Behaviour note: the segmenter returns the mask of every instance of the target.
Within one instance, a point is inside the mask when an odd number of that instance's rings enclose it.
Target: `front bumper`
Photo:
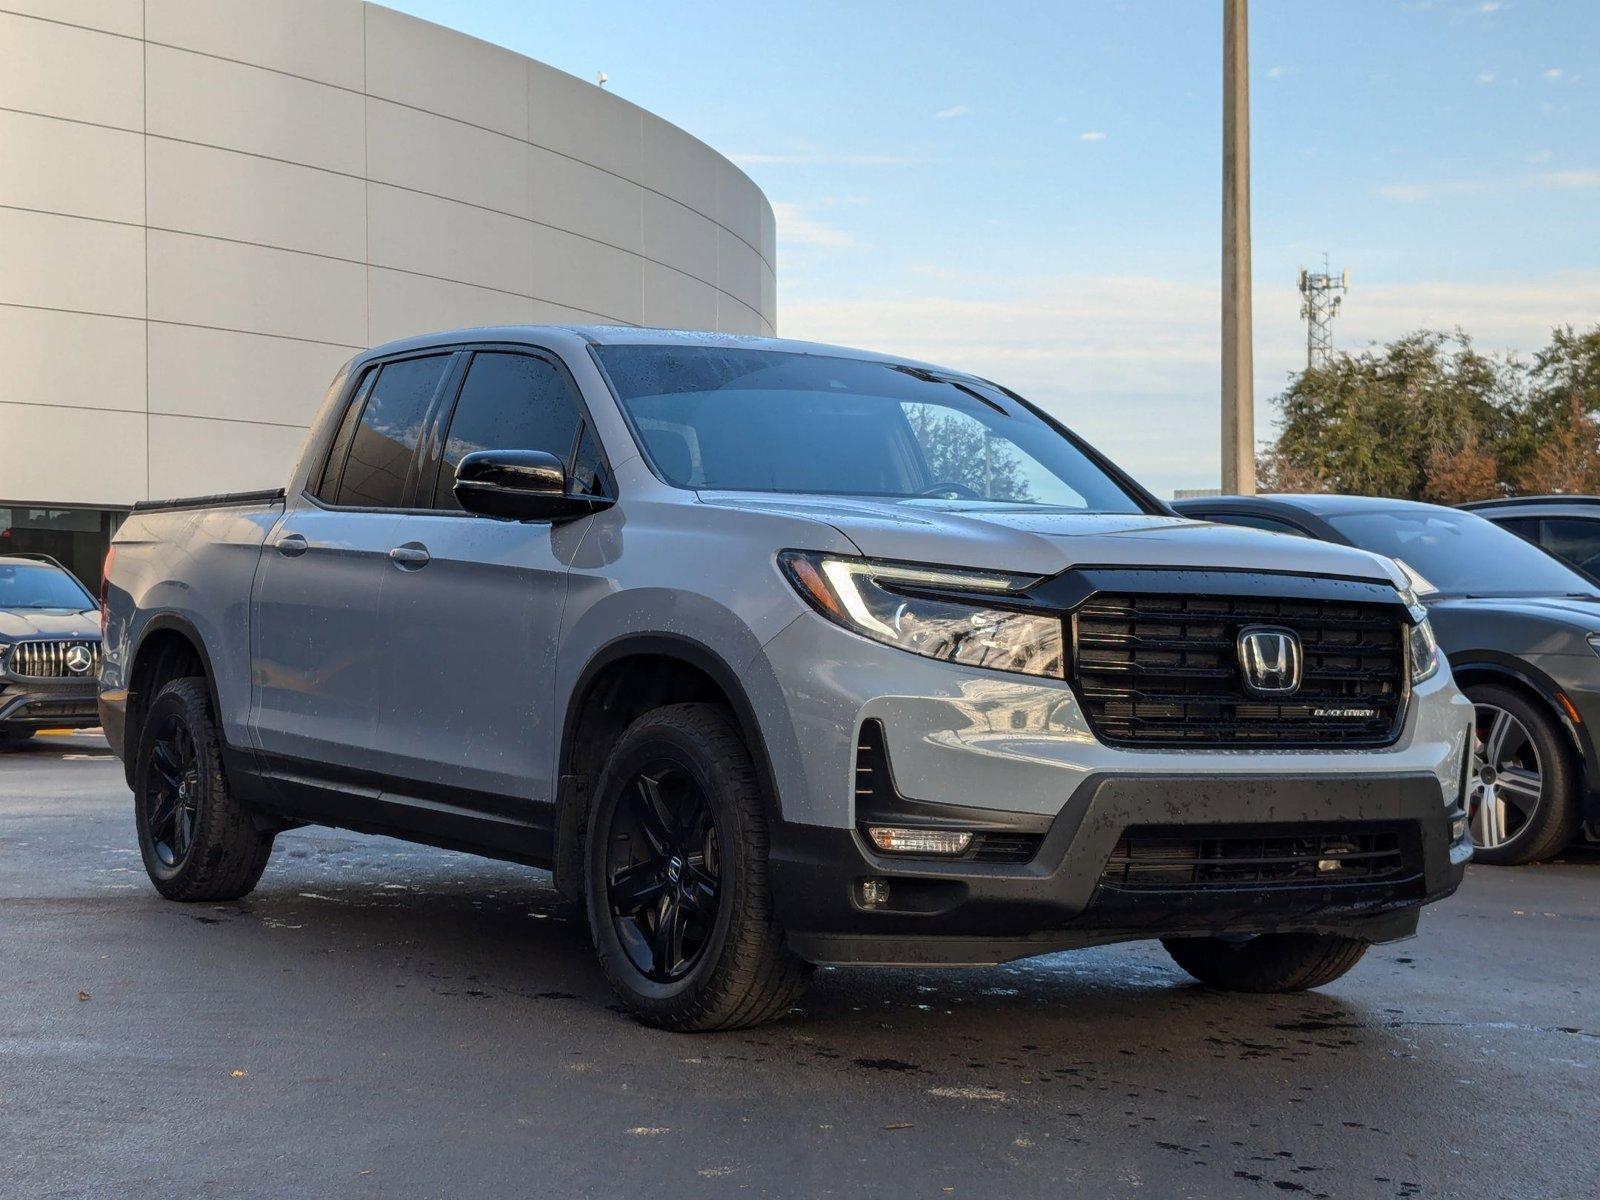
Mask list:
[[[0,731],[15,732],[54,728],[86,728],[96,726],[99,722],[95,679],[70,680],[51,678],[23,678],[5,675],[0,677]]]
[[[1385,941],[1413,934],[1421,905],[1449,896],[1459,884],[1471,852],[1468,843],[1451,839],[1459,808],[1442,805],[1438,778],[1426,771],[1382,776],[1096,775],[1084,780],[1053,819],[1014,813],[1016,829],[1043,834],[1031,862],[1010,865],[886,856],[873,850],[857,830],[782,823],[774,834],[769,867],[776,909],[796,952],[811,961],[892,964],[986,964],[1078,946],[1144,938],[1312,930]],[[1394,871],[1380,879],[1339,880],[1336,867],[1325,881],[1124,887],[1104,876],[1107,861],[1129,828],[1153,827],[1203,837],[1225,830],[1252,836],[1283,835],[1331,827],[1352,832],[1388,830],[1405,850]],[[888,902],[871,907],[862,901],[862,880],[886,880]],[[992,825],[1001,814],[985,808],[973,814]]]

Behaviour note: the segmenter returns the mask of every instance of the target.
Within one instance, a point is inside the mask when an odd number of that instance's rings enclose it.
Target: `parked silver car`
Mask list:
[[[1161,938],[1184,969],[1217,986],[1262,992],[1319,986],[1350,970],[1369,944],[1412,934],[1422,905],[1454,891],[1470,853],[1461,806],[1472,716],[1401,573],[1381,556],[1184,520],[1016,393],[970,374],[837,348],[763,339],[631,329],[511,327],[421,337],[360,354],[339,374],[284,491],[139,506],[116,536],[101,710],[134,792],[143,859],[158,890],[179,901],[240,897],[263,873],[276,830],[307,820],[394,835],[552,868],[559,888],[584,904],[605,973],[641,1019],[680,1030],[744,1026],[785,1012],[816,962],[968,965],[1129,938]]]
[[[24,744],[41,729],[91,727],[99,723],[95,686],[100,664],[100,629],[96,602],[70,572],[54,559],[39,553],[0,554],[0,750]]]

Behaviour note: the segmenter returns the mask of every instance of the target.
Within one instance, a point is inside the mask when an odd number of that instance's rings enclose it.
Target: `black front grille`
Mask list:
[[[1101,883],[1120,888],[1179,889],[1374,883],[1414,874],[1421,867],[1413,827],[1393,824],[1345,828],[1308,826],[1267,834],[1246,830],[1201,830],[1178,827],[1132,827],[1126,830],[1103,867]]]
[[[1096,733],[1108,743],[1130,745],[1232,745],[1241,742],[1269,742],[1277,745],[1388,744],[1398,737],[1406,691],[1403,616],[1395,605],[1317,599],[1096,593],[1073,614],[1073,678]],[[1244,688],[1237,652],[1238,632],[1251,625],[1279,626],[1297,633],[1304,653],[1301,689],[1282,701],[1254,698]]]

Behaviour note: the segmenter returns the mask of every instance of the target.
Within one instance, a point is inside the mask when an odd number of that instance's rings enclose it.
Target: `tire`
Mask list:
[[[1163,945],[1178,966],[1202,983],[1222,990],[1253,993],[1287,993],[1322,987],[1344,975],[1360,961],[1371,943],[1333,934],[1300,932],[1256,935],[1242,940],[1218,938],[1163,938]]]
[[[256,885],[269,859],[275,834],[262,831],[231,796],[222,767],[218,738],[205,683],[196,677],[169,681],[154,698],[141,731],[133,781],[138,842],[146,870],[157,891],[168,900],[189,902],[234,900],[248,894]]]
[[[11,732],[0,732],[0,750],[8,750],[19,749],[29,744],[34,738],[34,731],[26,730]]]
[[[622,734],[601,772],[587,829],[584,886],[590,928],[601,967],[626,1009],[645,1025],[682,1032],[744,1028],[775,1019],[791,1008],[805,990],[812,967],[789,951],[773,913],[766,866],[770,832],[752,757],[729,711],[713,704],[678,704],[645,713]]]
[[[1476,753],[1484,753],[1483,741],[1492,733],[1493,723],[1485,715],[1496,710],[1508,714],[1526,730],[1528,754],[1519,755],[1522,761],[1537,764],[1541,791],[1532,813],[1503,841],[1496,845],[1477,845],[1477,835],[1483,828],[1477,815],[1484,789],[1481,783],[1472,788],[1469,827],[1474,830],[1474,861],[1494,865],[1518,865],[1548,859],[1560,853],[1578,834],[1581,823],[1578,790],[1578,771],[1567,736],[1558,726],[1554,714],[1519,691],[1490,683],[1463,689],[1477,708],[1479,741]]]

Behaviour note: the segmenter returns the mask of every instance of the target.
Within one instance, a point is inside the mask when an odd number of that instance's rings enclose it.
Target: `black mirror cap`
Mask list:
[[[463,509],[474,514],[520,520],[559,521],[577,519],[610,506],[614,501],[607,497],[568,495],[565,466],[560,459],[544,451],[495,449],[469,453],[461,459],[456,469],[453,491]]]

